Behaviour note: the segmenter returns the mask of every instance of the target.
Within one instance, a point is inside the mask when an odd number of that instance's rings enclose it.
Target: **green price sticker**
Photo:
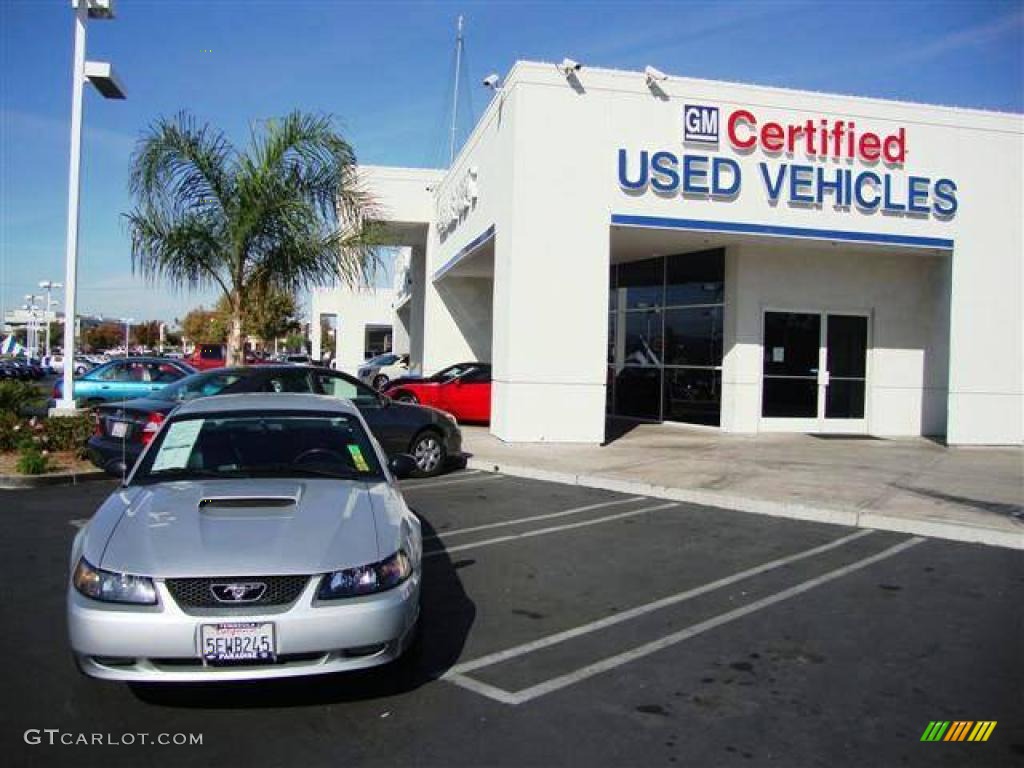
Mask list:
[[[352,444],[347,447],[357,469],[362,472],[369,472],[369,466],[366,461],[359,446]]]

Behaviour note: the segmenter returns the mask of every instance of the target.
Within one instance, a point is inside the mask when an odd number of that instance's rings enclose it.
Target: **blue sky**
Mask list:
[[[170,319],[211,298],[146,287],[131,275],[129,250],[120,215],[132,206],[126,187],[130,156],[137,137],[155,117],[186,108],[244,142],[250,122],[299,108],[335,114],[362,162],[429,167],[444,157],[444,121],[450,89],[454,24],[459,12],[466,15],[469,96],[478,116],[489,95],[477,85],[489,71],[506,72],[516,59],[559,60],[566,55],[594,66],[640,69],[650,63],[671,74],[1017,112],[1024,112],[1024,2],[940,1],[823,3],[753,0],[742,2],[557,2],[367,3],[338,0],[117,0],[118,19],[89,24],[89,58],[111,60],[129,91],[127,102],[104,101],[94,93],[86,94],[79,280],[81,312]],[[9,309],[43,279],[62,280],[65,242],[72,22],[69,0],[0,0],[0,304]]]

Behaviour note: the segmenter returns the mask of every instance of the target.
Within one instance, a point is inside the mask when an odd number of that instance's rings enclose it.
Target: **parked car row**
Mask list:
[[[0,380],[12,380],[31,381],[40,379],[47,373],[44,368],[38,361],[27,359],[8,358],[0,360]]]
[[[393,401],[344,373],[311,366],[265,365],[253,367],[219,368],[183,378],[141,398],[102,404],[94,410],[96,423],[94,436],[89,441],[87,451],[93,463],[111,473],[120,475],[130,469],[171,412],[181,404],[198,398],[241,393],[308,393],[350,400],[363,416],[377,440],[388,455],[410,454],[415,458],[417,475],[431,476],[442,472],[450,462],[460,460],[462,456],[461,434],[455,418],[441,410]]]
[[[110,400],[119,400],[142,397],[196,372],[195,368],[180,360],[157,357],[128,357],[111,360],[90,370],[73,380],[73,397],[80,405],[91,406]],[[58,379],[53,386],[52,397],[55,402],[63,398],[63,379]]]

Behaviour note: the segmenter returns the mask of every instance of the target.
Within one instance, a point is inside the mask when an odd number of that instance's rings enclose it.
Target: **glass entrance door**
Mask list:
[[[847,419],[862,420],[865,416],[866,367],[868,332],[868,320],[867,316],[828,314],[826,318],[826,364],[824,418],[829,419]]]
[[[785,431],[866,432],[865,413],[869,319],[867,314],[811,312],[766,311],[764,316],[762,400],[762,425],[768,431]]]

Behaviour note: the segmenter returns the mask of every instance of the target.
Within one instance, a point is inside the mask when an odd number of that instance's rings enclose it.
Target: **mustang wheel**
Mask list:
[[[382,391],[387,384],[388,384],[390,380],[388,376],[384,374],[379,374],[373,378],[372,383],[373,388],[378,391]]]
[[[416,404],[419,402],[415,395],[411,393],[407,392],[402,392],[393,399],[400,402]]]
[[[443,468],[446,456],[446,450],[441,437],[435,431],[424,431],[415,438],[411,446],[410,452],[415,460],[417,468],[417,475],[421,477],[429,477],[439,474]]]

